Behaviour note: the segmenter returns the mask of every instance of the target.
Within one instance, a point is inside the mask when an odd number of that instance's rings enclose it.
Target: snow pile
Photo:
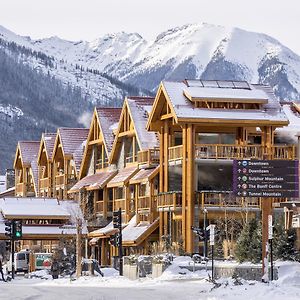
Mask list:
[[[51,279],[52,277],[49,270],[45,269],[44,270],[40,270],[29,273],[28,278],[36,278],[47,279]]]
[[[156,279],[159,280],[168,280],[189,279],[204,279],[208,278],[208,272],[205,270],[203,270],[192,272],[185,268],[183,267],[186,266],[193,266],[193,261],[190,257],[186,256],[182,256],[180,257],[176,257],[173,261],[171,265],[165,270],[161,276]]]
[[[283,262],[278,266],[279,278],[277,282],[282,285],[291,285],[298,286],[300,289],[300,263],[287,262]]]

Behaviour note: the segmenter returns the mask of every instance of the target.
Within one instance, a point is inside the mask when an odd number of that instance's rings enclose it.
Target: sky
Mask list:
[[[208,23],[218,25],[238,27],[244,29],[269,34],[300,55],[300,0],[294,0],[172,0],[74,0],[0,0],[0,24],[16,33],[37,38],[56,36],[70,40],[86,40],[90,41],[109,33],[124,31],[129,32],[137,32],[149,40],[154,39],[156,35],[170,28],[190,23]]]

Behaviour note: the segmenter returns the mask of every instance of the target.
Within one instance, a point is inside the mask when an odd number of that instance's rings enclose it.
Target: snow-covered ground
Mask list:
[[[217,284],[209,283],[207,271],[198,271],[194,273],[178,267],[185,261],[180,257],[167,269],[161,277],[157,278],[144,278],[136,280],[130,280],[123,277],[119,277],[117,272],[113,269],[103,269],[105,277],[81,277],[80,279],[71,281],[69,278],[61,278],[57,280],[52,280],[50,276],[43,271],[36,272],[34,275],[39,276],[46,279],[33,277],[29,279],[18,277],[13,281],[8,283],[0,282],[0,299],[82,299],[121,300],[129,299],[134,300],[172,299],[197,300],[203,299],[210,300],[223,300],[258,299],[287,300],[300,299],[300,264],[294,263],[284,263],[280,264],[279,273],[279,280],[267,284],[259,282],[241,280],[237,281],[231,278],[224,278],[217,280]]]

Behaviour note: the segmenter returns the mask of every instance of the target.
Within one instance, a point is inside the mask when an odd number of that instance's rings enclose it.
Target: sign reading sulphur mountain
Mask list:
[[[234,160],[233,165],[233,191],[236,196],[243,197],[276,197],[291,198],[299,196],[299,160]]]

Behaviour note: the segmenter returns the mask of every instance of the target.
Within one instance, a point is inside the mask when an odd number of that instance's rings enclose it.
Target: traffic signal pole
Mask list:
[[[119,240],[118,244],[119,262],[119,275],[122,276],[123,276],[123,257],[122,240],[122,215],[121,208],[119,208]]]
[[[12,235],[11,240],[11,249],[12,261],[11,259],[12,263],[12,279],[16,278],[15,277],[15,257],[14,255],[15,251],[15,247],[14,238]]]

